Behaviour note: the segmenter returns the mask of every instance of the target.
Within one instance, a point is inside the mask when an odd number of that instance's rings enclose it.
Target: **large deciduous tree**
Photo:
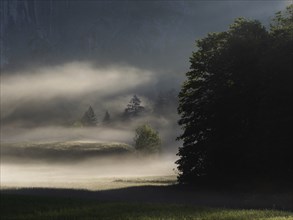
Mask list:
[[[223,32],[210,34],[206,37],[197,41],[197,51],[192,54],[190,71],[186,74],[187,78],[182,87],[179,97],[179,104],[178,111],[181,117],[179,123],[184,131],[178,139],[183,141],[183,146],[179,148],[178,154],[181,158],[177,161],[179,173],[179,182],[184,183],[189,183],[200,177],[206,176],[213,177],[234,177],[258,175],[274,176],[278,175],[287,176],[292,173],[292,163],[289,155],[292,154],[292,78],[292,5],[283,13],[278,13],[269,31],[257,21],[253,21],[242,18],[236,19],[227,31]]]

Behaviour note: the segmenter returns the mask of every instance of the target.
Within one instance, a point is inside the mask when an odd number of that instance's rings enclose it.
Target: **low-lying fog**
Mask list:
[[[12,130],[8,130],[4,131],[3,140],[1,146],[1,187],[47,187],[70,188],[82,188],[96,190],[134,186],[146,184],[165,184],[174,183],[176,176],[176,166],[174,162],[177,160],[176,156],[175,145],[171,146],[167,146],[163,143],[161,155],[149,156],[140,155],[134,151],[121,155],[94,156],[86,152],[83,154],[83,149],[87,151],[86,146],[90,144],[109,144],[110,146],[114,144],[124,144],[133,150],[133,144],[134,130],[102,128],[74,128],[48,127],[46,128],[23,129],[15,130],[15,135],[11,135]],[[15,147],[15,152],[9,152],[7,155],[7,148],[12,148],[11,146]],[[161,139],[166,140],[167,136],[162,132]],[[60,144],[64,149],[56,151]],[[52,151],[48,150],[48,147],[56,150]],[[173,139],[169,142],[175,144]],[[77,150],[81,152],[76,155]],[[74,152],[71,152],[72,145]],[[42,152],[42,148],[47,150]]]
[[[131,67],[120,66],[105,68],[98,68],[86,63],[79,63],[78,62],[55,67],[27,70],[16,73],[2,73],[1,79],[1,187],[57,187],[98,189],[113,188],[144,184],[168,184],[176,180],[176,155],[179,143],[174,140],[181,133],[177,125],[176,101],[168,99],[168,89],[179,87],[179,83],[159,83],[165,79],[163,75]],[[126,156],[125,155],[89,157],[82,154],[80,158],[67,156],[62,160],[66,152],[60,156],[55,152],[49,152],[46,156],[46,151],[39,152],[45,145],[54,148],[54,144],[72,142],[111,143],[125,144],[132,149],[136,126],[149,123],[158,132],[162,140],[162,149],[161,154],[151,158],[137,155],[135,151]],[[147,111],[143,116],[127,121],[121,120],[121,116],[134,94],[138,95]],[[96,114],[98,123],[98,127],[76,127],[72,125],[80,119],[89,106],[92,106]],[[102,121],[106,110],[110,111],[111,123],[107,125],[103,125]],[[164,111],[158,108],[158,104],[165,104]],[[30,158],[32,153],[35,158]]]
[[[116,188],[148,184],[167,184],[174,183],[175,179],[176,179],[174,170],[175,166],[174,162],[176,158],[173,156],[163,156],[155,158],[131,158],[111,157],[95,159],[74,163],[74,162],[65,164],[57,163],[32,162],[28,161],[22,164],[16,163],[9,163],[1,164],[1,188],[12,187],[47,187],[70,188],[97,189],[95,190],[104,189]]]

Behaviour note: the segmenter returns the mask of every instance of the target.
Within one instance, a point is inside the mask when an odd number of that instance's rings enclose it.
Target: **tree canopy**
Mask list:
[[[124,116],[125,118],[129,118],[141,115],[145,110],[145,109],[141,104],[141,100],[137,97],[139,96],[134,95],[131,99],[129,103],[128,103],[126,108],[124,112]]]
[[[147,123],[136,128],[136,132],[134,140],[135,144],[135,149],[142,153],[149,154],[158,153],[160,150],[161,144],[161,140],[157,131],[156,131],[149,125]]]
[[[177,161],[179,173],[179,182],[184,183],[190,183],[203,176],[214,177],[234,177],[258,175],[263,176],[290,176],[293,170],[291,161],[292,151],[292,140],[291,135],[293,122],[292,117],[292,75],[293,71],[292,64],[292,44],[293,40],[292,29],[292,4],[286,11],[277,13],[271,25],[269,31],[257,20],[249,20],[242,18],[236,19],[227,31],[210,34],[196,43],[197,51],[193,53],[190,59],[191,64],[190,71],[186,73],[187,78],[182,87],[179,97],[179,104],[178,111],[181,117],[179,122],[184,132],[177,138],[183,141],[183,146],[179,148],[178,154],[181,158]]]

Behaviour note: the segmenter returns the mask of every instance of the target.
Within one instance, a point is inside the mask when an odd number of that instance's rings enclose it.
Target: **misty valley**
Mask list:
[[[80,219],[85,220],[184,220],[293,220],[293,166],[292,161],[293,101],[293,7],[292,0],[264,1],[235,0],[201,1],[143,0],[139,1],[63,0],[0,0],[0,220]]]
[[[37,129],[38,131],[47,133],[41,139],[38,132],[33,129],[26,134],[19,135],[19,139],[26,138],[31,141],[14,142],[1,142],[1,188],[22,187],[44,187],[73,188],[97,190],[149,184],[154,185],[167,185],[176,183],[176,177],[174,160],[177,160],[173,154],[162,151],[155,153],[150,153],[142,152],[136,149],[133,141],[134,135],[134,131],[123,131],[107,127],[68,128],[60,127]],[[53,133],[49,131],[57,131],[54,142]],[[112,135],[116,135],[113,139],[114,142],[109,141]]]
[[[56,99],[49,94],[36,94],[37,99],[41,98],[47,100],[46,104],[47,108],[34,108],[35,101],[24,101],[21,105],[10,99],[22,99],[25,94],[31,94],[27,86],[24,91],[18,86],[21,80],[20,76],[14,76],[3,79],[10,83],[8,88],[4,86],[3,92],[11,95],[9,99],[3,101],[4,105],[11,106],[10,112],[3,112],[9,116],[2,120],[1,138],[1,186],[5,188],[26,186],[27,187],[66,187],[92,189],[116,188],[122,186],[143,185],[145,179],[145,184],[172,184],[176,183],[175,163],[176,159],[176,144],[174,137],[178,131],[176,124],[176,107],[177,103],[176,92],[172,89],[152,93],[144,92],[142,96],[117,94],[105,100],[109,91],[105,89],[92,92],[91,97],[99,95],[96,99],[91,98],[91,104],[87,106],[83,104],[84,109],[80,108],[80,103],[83,103],[82,99],[75,97],[73,103],[77,108],[66,109],[56,117],[55,108]],[[55,77],[62,81],[72,67],[68,65],[61,69],[64,73]],[[100,72],[104,76],[111,75],[116,77],[120,76],[112,70],[105,72]],[[46,74],[41,74],[38,83],[47,85],[48,81],[43,81]],[[63,93],[68,96],[72,90],[69,86]],[[34,91],[39,85],[35,84],[29,87]],[[76,79],[87,74],[84,70]],[[74,64],[74,67],[80,68],[83,64]],[[44,115],[36,121],[36,115]],[[120,82],[119,92],[124,89]],[[31,106],[27,111],[25,106]],[[127,70],[123,68],[115,71]],[[132,73],[127,69],[128,74]]]
[[[1,189],[25,187],[44,187],[101,190],[146,185],[168,185],[176,183],[176,176],[173,170],[174,166],[173,162],[175,158],[164,156],[149,157],[145,158],[136,154],[131,146],[124,144],[112,143],[62,142],[54,143],[24,144],[2,145],[1,172]]]

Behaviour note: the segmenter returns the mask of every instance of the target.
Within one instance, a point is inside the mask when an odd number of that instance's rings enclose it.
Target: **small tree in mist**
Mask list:
[[[159,133],[153,129],[150,125],[146,124],[143,125],[138,127],[137,127],[135,131],[135,136],[134,140],[135,144],[135,149],[143,153],[150,154],[157,153],[160,151],[161,147],[161,140],[159,136]]]
[[[103,123],[106,124],[108,124],[110,122],[111,118],[109,113],[108,110],[105,112],[105,115],[103,119]]]
[[[141,107],[141,100],[135,95],[134,95],[128,104],[124,112],[124,113],[125,118],[129,118],[131,117],[140,115],[141,113],[145,111],[145,109],[142,105]]]
[[[92,107],[90,106],[89,108],[84,114],[81,120],[81,123],[85,126],[96,126],[97,124],[97,119]]]

